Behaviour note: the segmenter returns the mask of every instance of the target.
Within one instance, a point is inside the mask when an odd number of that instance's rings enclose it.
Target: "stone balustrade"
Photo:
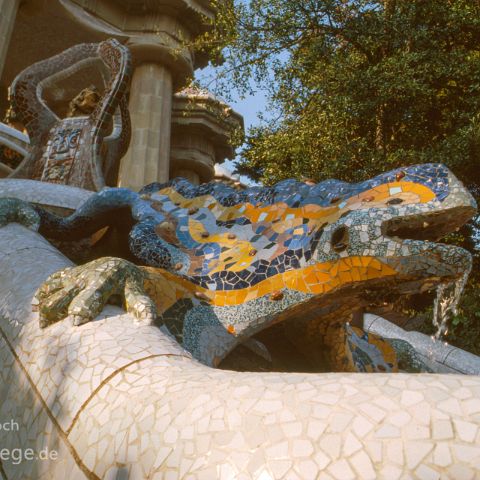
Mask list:
[[[27,155],[29,148],[29,139],[27,135],[3,123],[0,123],[0,146],[6,147],[18,153],[23,157]],[[12,173],[13,169],[7,165],[1,162],[1,157],[0,159],[0,178],[5,177]]]

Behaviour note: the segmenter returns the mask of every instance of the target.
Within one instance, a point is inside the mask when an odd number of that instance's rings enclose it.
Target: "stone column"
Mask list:
[[[10,42],[11,35],[14,27],[17,12],[20,0],[0,0],[0,78],[2,73],[6,57]]]
[[[226,104],[207,91],[192,87],[189,87],[174,95],[172,113],[172,131],[170,164],[170,178],[184,177],[194,184],[205,183],[214,179],[216,163],[222,163],[226,158],[233,159],[235,152],[229,141],[230,134],[236,129],[243,129],[243,118]]]
[[[168,181],[170,168],[170,151],[173,91],[185,83],[187,78],[193,75],[193,58],[191,50],[181,47],[180,43],[172,40],[172,36],[164,32],[176,32],[180,27],[174,19],[163,17],[161,24],[163,31],[155,35],[144,35],[129,38],[127,44],[132,53],[134,69],[130,91],[129,109],[132,122],[132,133],[130,147],[121,162],[119,174],[119,186],[138,190],[148,183]]]
[[[156,181],[165,183],[169,178],[170,139],[173,86],[171,71],[159,63],[145,63],[138,66],[134,72],[131,85],[129,107],[133,127],[130,147],[121,164],[119,178],[119,185],[138,190],[146,184]]]

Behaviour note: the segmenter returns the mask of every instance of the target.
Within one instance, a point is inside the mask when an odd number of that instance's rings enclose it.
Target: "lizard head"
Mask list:
[[[429,289],[439,283],[445,283],[460,277],[468,270],[471,261],[469,253],[458,247],[437,242],[447,234],[457,230],[473,216],[477,207],[472,196],[446,167],[440,164],[430,164],[410,167],[393,171],[361,184],[350,185],[331,182],[331,188],[336,184],[335,199],[328,195],[331,204],[337,206],[329,215],[314,254],[317,264],[332,263],[339,272],[333,276],[339,280],[339,286],[349,287],[353,283],[378,279],[377,283],[383,283],[389,292],[412,293]]]

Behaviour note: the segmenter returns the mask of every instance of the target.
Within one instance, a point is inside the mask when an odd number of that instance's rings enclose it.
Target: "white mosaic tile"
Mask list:
[[[58,269],[67,261],[37,235],[15,225],[0,229],[0,252],[4,241],[9,242],[8,255],[0,256],[1,328],[39,393],[32,388],[4,341],[0,339],[0,419],[18,418],[23,427],[15,436],[0,435],[1,440],[23,445],[54,445],[61,454],[57,463],[32,462],[14,470],[9,464],[3,463],[8,478],[63,479],[66,471],[69,479],[84,478],[87,471],[101,478],[190,478],[194,479],[311,478],[343,479],[350,478],[474,478],[480,474],[480,402],[480,379],[476,377],[418,374],[324,374],[244,373],[215,370],[195,362],[165,333],[152,327],[134,327],[130,317],[109,306],[100,319],[76,329],[64,321],[43,331],[38,328],[36,315],[29,311],[30,298],[36,287],[50,271],[34,258],[47,255]]]

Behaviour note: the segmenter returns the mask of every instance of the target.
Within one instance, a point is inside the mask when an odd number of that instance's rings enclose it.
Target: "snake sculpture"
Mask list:
[[[106,185],[115,185],[120,160],[127,151],[130,139],[130,122],[126,94],[131,74],[131,54],[127,48],[113,38],[99,43],[81,44],[74,46],[55,56],[36,63],[28,67],[16,77],[10,88],[10,104],[18,119],[25,127],[30,139],[30,152],[10,176],[14,178],[26,178],[76,186],[91,190],[99,190]],[[65,78],[81,68],[99,61],[103,63],[110,75],[104,92],[98,94],[90,89],[84,89],[76,99],[76,108],[73,116],[61,119],[48,107],[42,96],[42,89],[46,82]]]

